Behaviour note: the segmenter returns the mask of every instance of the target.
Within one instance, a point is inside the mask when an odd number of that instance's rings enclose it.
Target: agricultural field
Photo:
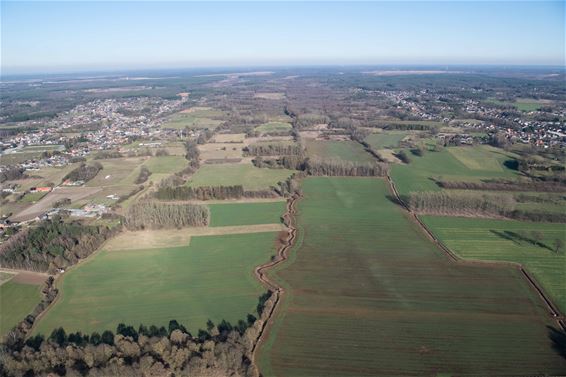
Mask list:
[[[285,201],[276,201],[272,202],[242,203],[212,204],[209,205],[211,219],[210,223],[210,227],[245,225],[281,223],[281,217],[285,210]]]
[[[193,175],[188,183],[190,187],[209,186],[219,186],[242,185],[245,190],[259,190],[268,189],[272,186],[275,186],[278,182],[286,180],[293,172],[292,170],[282,169],[264,169],[255,167],[250,164],[215,164],[213,165],[204,165]]]
[[[552,101],[531,99],[525,98],[519,98],[513,102],[509,102],[492,99],[488,101],[488,102],[503,106],[512,106],[516,108],[521,111],[528,112],[535,111],[543,107],[552,103]]]
[[[505,161],[514,159],[514,155],[499,149],[487,146],[478,146],[476,147],[449,147],[438,152],[428,151],[423,157],[414,156],[407,151],[412,161],[408,164],[397,164],[391,167],[391,175],[400,193],[405,194],[416,191],[434,191],[440,189],[432,179],[441,178],[447,180],[476,181],[484,179],[494,179],[498,178],[511,179],[517,179],[519,172],[505,166]],[[481,163],[476,162],[477,158]]]
[[[149,325],[166,326],[171,319],[176,319],[194,333],[200,328],[205,328],[208,318],[217,323],[224,319],[233,323],[245,318],[248,313],[254,314],[259,297],[265,290],[253,275],[254,267],[268,260],[274,252],[275,232],[190,237],[190,243],[175,244],[176,237],[163,247],[143,249],[143,243],[137,242],[138,249],[128,250],[102,250],[92,257],[68,271],[60,283],[61,295],[57,302],[45,315],[34,330],[37,333],[49,334],[55,327],[63,326],[67,332],[79,330],[86,333],[108,329],[115,329],[120,322],[137,325],[141,323]]]
[[[41,299],[40,285],[18,282],[13,279],[0,281],[0,337],[4,335],[31,312]]]
[[[565,282],[566,256],[566,247],[562,247],[557,253],[555,241],[559,239],[566,245],[566,229],[564,224],[522,222],[518,221],[471,218],[461,218],[434,216],[421,216],[422,220],[436,236],[452,250],[465,259],[515,262],[524,265],[534,276],[562,311],[566,313],[566,286]],[[542,239],[537,241],[534,232],[540,232]]]
[[[198,146],[201,161],[205,162],[210,161],[228,160],[230,161],[239,162],[242,158],[242,150],[243,144],[237,143],[222,143],[219,142],[215,143],[208,143]]]
[[[290,131],[292,127],[291,124],[282,122],[269,122],[264,124],[263,124],[255,128],[255,131],[262,133],[278,133],[283,132]]]
[[[309,156],[324,160],[335,159],[339,159],[344,161],[357,162],[371,162],[375,161],[375,158],[367,152],[364,149],[359,143],[352,141],[330,141],[308,140],[306,143],[307,152]]]
[[[260,345],[258,359],[261,372],[266,376],[315,375],[333,376],[408,375],[514,375],[559,374],[566,368],[566,362],[552,347],[547,327],[553,324],[541,300],[516,269],[459,264],[453,262],[430,242],[400,208],[386,197],[390,194],[385,180],[366,178],[335,178],[319,177],[304,179],[304,197],[298,205],[299,239],[288,260],[269,274],[285,288],[285,293],[266,341]]]
[[[162,126],[163,128],[182,129],[186,127],[196,129],[215,128],[222,123],[221,118],[223,114],[221,111],[208,108],[199,108],[197,109],[190,109],[175,114],[168,119]]]
[[[381,133],[374,133],[367,136],[365,140],[371,147],[377,150],[387,148],[395,148],[399,146],[399,142],[409,133],[400,131],[385,131]]]

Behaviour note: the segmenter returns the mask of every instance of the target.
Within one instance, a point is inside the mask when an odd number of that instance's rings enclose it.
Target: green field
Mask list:
[[[274,232],[262,233],[192,237],[189,245],[175,247],[121,251],[102,251],[92,258],[66,273],[61,286],[61,297],[53,308],[43,317],[35,331],[48,334],[55,328],[61,326],[70,331],[92,332],[115,328],[121,322],[135,325],[144,324],[167,325],[170,319],[176,319],[194,333],[200,328],[205,328],[206,321],[210,318],[217,324],[222,318],[234,323],[255,311],[259,295],[265,291],[253,275],[254,267],[268,260],[274,252]]]
[[[407,132],[385,131],[381,133],[376,133],[368,135],[365,140],[373,148],[377,150],[387,148],[395,148],[399,146],[399,142],[408,134]]]
[[[257,224],[269,224],[281,222],[281,217],[285,210],[285,201],[279,201],[277,202],[253,203],[241,203],[209,204],[211,219],[210,226],[214,227],[221,226],[252,225]]]
[[[448,247],[459,255],[466,259],[507,261],[521,263],[531,272],[560,308],[562,312],[566,312],[566,249],[557,254],[554,250],[554,241],[559,237],[566,245],[566,228],[564,224],[536,223],[507,220],[477,219],[433,216],[422,216],[423,221]],[[532,237],[532,231],[540,231],[544,237],[539,246]]]
[[[535,100],[523,99],[518,99],[514,102],[510,102],[502,101],[494,99],[490,99],[488,102],[503,106],[512,106],[516,108],[521,111],[529,112],[537,110],[546,105],[544,104],[546,103]]]
[[[375,158],[365,151],[361,144],[353,141],[330,141],[308,140],[306,143],[307,152],[309,156],[321,159],[323,160],[336,159],[353,162],[370,162],[375,161]]]
[[[9,330],[26,317],[26,315],[30,314],[41,299],[40,287],[38,285],[19,283],[10,280],[0,285],[0,336],[5,335]]]
[[[513,155],[502,150],[487,146],[479,146],[475,147],[450,147],[438,152],[429,151],[421,158],[408,153],[412,161],[408,164],[396,164],[391,167],[391,175],[401,194],[407,194],[414,191],[429,191],[440,190],[431,178],[441,178],[446,180],[477,181],[484,179],[494,179],[498,178],[513,179],[518,178],[518,172],[508,168],[504,165],[505,161],[513,159]]]
[[[304,179],[304,196],[298,207],[299,240],[288,261],[271,274],[285,287],[284,300],[266,342],[262,344],[258,358],[261,372],[266,376],[338,376],[463,375],[517,375],[560,374],[566,369],[566,361],[553,350],[546,326],[552,324],[543,303],[516,269],[479,267],[453,263],[425,237],[397,206],[386,197],[389,193],[384,180],[364,178],[338,178],[319,177]]]
[[[183,129],[186,127],[196,129],[215,128],[223,122],[217,118],[222,117],[222,112],[217,110],[209,109],[204,109],[198,110],[189,113],[185,112],[179,112],[170,117],[162,126],[163,128]]]
[[[192,187],[207,186],[219,186],[242,185],[247,190],[260,190],[267,189],[288,178],[294,172],[286,169],[273,169],[259,168],[246,164],[212,164],[202,166],[191,178],[188,185]]]
[[[291,124],[282,122],[269,122],[264,124],[263,124],[255,128],[255,132],[256,131],[263,133],[276,133],[290,131],[292,127]]]

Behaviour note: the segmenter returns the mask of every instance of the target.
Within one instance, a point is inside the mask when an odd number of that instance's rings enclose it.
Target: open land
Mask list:
[[[422,220],[433,233],[446,245],[453,251],[463,258],[472,260],[503,261],[520,263],[528,269],[563,312],[566,312],[566,286],[565,282],[566,256],[564,252],[556,252],[554,244],[556,239],[561,239],[564,244],[566,240],[566,230],[564,224],[538,223],[505,220],[479,219],[432,216],[421,216]],[[535,231],[542,233],[543,239],[537,242],[531,234]]]
[[[439,178],[447,180],[478,181],[485,179],[503,178],[508,179],[518,178],[518,172],[505,166],[505,161],[511,159],[504,151],[486,146],[476,147],[450,147],[438,152],[428,152],[422,157],[410,155],[411,163],[404,165],[397,164],[391,167],[391,175],[402,195],[417,191],[435,191],[440,189],[432,179]],[[476,163],[474,158],[479,158],[482,163]]]
[[[240,164],[236,165],[228,164],[203,165],[192,177],[188,183],[190,187],[209,186],[219,186],[242,185],[245,190],[258,190],[267,189],[272,186],[275,186],[278,182],[283,181],[294,172],[286,169],[262,169],[246,164]]]
[[[375,161],[374,157],[364,150],[362,146],[358,143],[353,141],[331,141],[309,140],[306,143],[307,152],[309,156],[321,159],[323,160],[336,159],[353,162],[370,162]]]
[[[258,233],[191,237],[190,243],[182,246],[131,250],[103,250],[90,259],[67,272],[63,279],[61,297],[42,319],[35,331],[49,334],[53,328],[62,326],[68,331],[78,331],[89,332],[115,328],[119,323],[167,325],[170,319],[175,319],[194,332],[200,328],[205,328],[208,318],[217,323],[224,319],[234,323],[255,311],[258,296],[265,291],[253,275],[254,267],[264,262],[273,254],[275,234],[271,232]]]
[[[377,179],[355,178],[307,178],[304,182],[304,198],[299,203],[298,223],[300,238],[288,261],[270,274],[286,291],[266,342],[260,347],[259,364],[264,375],[322,375],[326,376],[472,374],[484,375],[561,373],[566,366],[566,362],[552,348],[547,329],[552,323],[541,300],[515,268],[468,265],[450,261],[388,197],[387,182]]]
[[[14,326],[22,320],[26,315],[28,315],[39,302],[41,298],[40,285],[36,284],[21,282],[17,282],[15,277],[4,283],[0,284],[0,336],[4,335]]]

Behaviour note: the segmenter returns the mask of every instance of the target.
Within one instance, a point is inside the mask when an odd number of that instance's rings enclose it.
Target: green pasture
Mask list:
[[[514,159],[514,155],[497,148],[482,145],[473,147],[449,147],[438,152],[428,151],[421,158],[406,151],[412,161],[408,164],[396,164],[391,167],[391,176],[401,194],[417,191],[432,191],[439,190],[433,179],[455,180],[462,181],[479,181],[483,179],[514,179],[518,178],[518,172],[505,166],[505,161]]]
[[[281,217],[285,211],[285,201],[278,201],[276,202],[242,203],[212,204],[209,205],[211,220],[209,225],[213,227],[222,226],[230,226],[281,223]]]
[[[28,284],[20,283],[10,280],[0,285],[0,336],[4,335],[27,316],[26,315],[30,314],[35,307],[41,300],[40,286],[32,284]]]
[[[399,146],[399,142],[408,134],[407,132],[391,131],[385,131],[381,133],[376,133],[368,135],[365,140],[371,147],[377,150],[387,148],[395,148]]]
[[[518,270],[513,268],[464,265],[451,262],[443,252],[436,248],[399,207],[388,198],[390,194],[385,179],[318,177],[304,179],[304,197],[298,204],[299,239],[288,260],[270,275],[286,288],[282,303],[266,341],[260,345],[258,360],[261,373],[266,376],[429,376],[441,373],[455,375],[529,375],[560,374],[566,369],[566,362],[552,347],[547,327],[553,324],[541,300],[529,286]]]
[[[243,185],[245,190],[259,190],[268,189],[272,186],[275,186],[278,182],[286,180],[294,172],[286,169],[274,169],[258,168],[248,164],[212,164],[202,166],[191,178],[187,185],[192,187],[207,186],[220,186]]]
[[[194,333],[200,328],[205,328],[208,318],[217,323],[223,319],[233,323],[245,318],[248,313],[254,313],[259,297],[265,290],[253,275],[254,267],[268,260],[274,252],[275,233],[262,233],[192,237],[189,245],[158,249],[144,249],[124,251],[102,251],[66,273],[61,285],[61,297],[41,320],[34,332],[48,334],[55,328],[61,326],[68,331],[92,332],[115,328],[121,322],[137,326],[142,323],[148,325],[166,326],[171,319],[176,319]]]
[[[422,216],[423,221],[448,247],[459,255],[466,259],[516,262],[525,266],[534,276],[562,310],[566,313],[566,246],[556,252],[555,242],[558,238],[566,245],[566,228],[564,224],[538,223],[502,220],[432,216]],[[537,242],[532,232],[541,232],[543,239]]]
[[[170,117],[162,126],[164,128],[183,129],[186,127],[195,129],[216,128],[223,120],[217,119],[223,115],[221,111],[210,109],[202,109],[204,110],[199,110],[189,113],[179,112]]]
[[[309,140],[306,143],[307,154],[311,157],[318,158],[324,160],[340,160],[352,162],[370,162],[375,161],[374,157],[364,150],[361,144],[354,141],[331,141]]]
[[[282,122],[269,122],[264,124],[263,124],[255,128],[255,132],[256,131],[263,133],[276,133],[290,131],[292,127],[291,124]]]

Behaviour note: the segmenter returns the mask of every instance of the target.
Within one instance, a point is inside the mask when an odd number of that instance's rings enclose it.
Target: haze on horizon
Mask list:
[[[448,2],[367,2],[359,3],[323,2],[291,3],[261,2],[248,3],[198,2],[41,2],[1,1],[1,66],[3,75],[33,73],[117,69],[173,68],[279,65],[359,65],[396,64],[430,65],[439,64],[542,65],[565,66],[565,5],[562,1]]]

